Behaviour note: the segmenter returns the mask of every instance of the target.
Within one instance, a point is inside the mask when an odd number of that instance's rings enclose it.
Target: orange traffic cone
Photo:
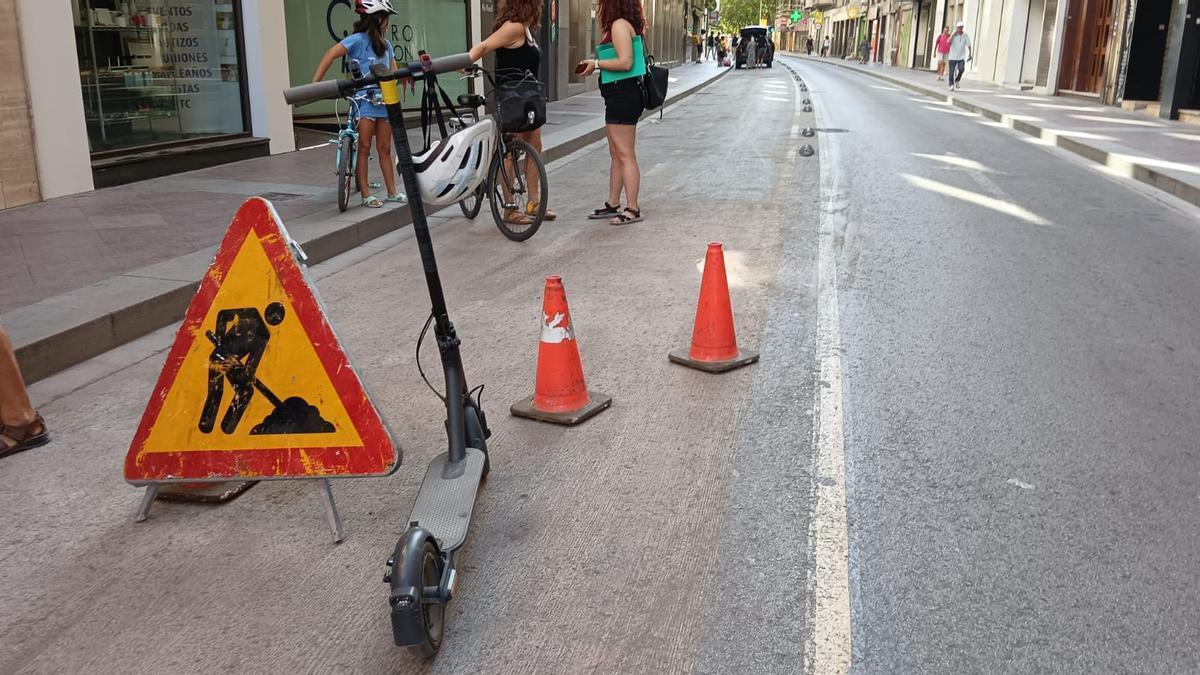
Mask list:
[[[612,400],[610,396],[587,390],[580,357],[561,277],[552,274],[546,278],[543,306],[543,320],[538,355],[534,397],[522,399],[511,406],[510,411],[513,415],[557,424],[574,425],[589,419],[611,405]]]
[[[682,349],[673,351],[669,354],[670,361],[708,372],[717,373],[734,369],[758,361],[758,353],[740,350],[737,345],[723,255],[722,244],[713,241],[708,247],[695,321],[691,347],[687,350]]]

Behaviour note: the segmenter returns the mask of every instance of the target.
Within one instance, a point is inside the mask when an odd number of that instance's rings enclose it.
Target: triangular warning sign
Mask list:
[[[171,481],[387,475],[399,462],[399,450],[327,320],[315,292],[290,250],[288,237],[271,205],[261,198],[251,198],[240,207],[188,309],[132,443],[125,464],[125,480],[135,484]]]

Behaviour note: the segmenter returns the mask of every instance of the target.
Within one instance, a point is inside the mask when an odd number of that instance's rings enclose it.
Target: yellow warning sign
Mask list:
[[[396,448],[324,316],[315,295],[295,260],[272,208],[262,199],[252,199],[242,206],[185,318],[126,461],[126,479],[138,483],[158,480],[349,475],[375,475],[387,472],[397,462]]]

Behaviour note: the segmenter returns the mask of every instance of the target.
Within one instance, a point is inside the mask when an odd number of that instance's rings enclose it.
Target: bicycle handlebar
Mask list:
[[[437,74],[459,70],[469,67],[472,61],[468,53],[461,53],[449,56],[412,61],[383,76],[372,74],[356,79],[327,80],[295,87],[284,90],[284,98],[289,105],[301,105],[324,99],[339,98],[357,90],[385,81],[408,78],[420,79],[427,74]]]

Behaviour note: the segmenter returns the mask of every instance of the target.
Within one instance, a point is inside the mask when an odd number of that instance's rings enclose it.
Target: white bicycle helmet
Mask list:
[[[485,178],[492,153],[496,130],[494,119],[485,118],[435,143],[427,151],[413,156],[413,161],[420,187],[422,202],[432,206],[444,206],[460,201],[475,191]]]
[[[355,11],[360,14],[368,15],[383,11],[389,14],[397,14],[390,0],[357,0]]]

